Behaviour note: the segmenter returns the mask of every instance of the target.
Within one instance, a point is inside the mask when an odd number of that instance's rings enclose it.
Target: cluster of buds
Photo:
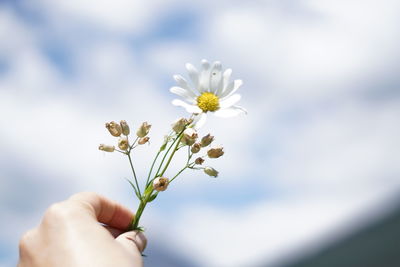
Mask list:
[[[123,120],[119,123],[112,121],[105,124],[106,129],[108,130],[111,135],[115,137],[119,137],[118,142],[118,148],[123,152],[129,151],[131,148],[129,142],[128,137],[130,133],[130,128],[126,121]],[[146,135],[150,132],[151,125],[146,122],[144,122],[139,128],[136,133],[138,139],[137,144],[142,145],[148,142],[150,138]],[[113,146],[103,144],[100,144],[98,149],[107,152],[113,152],[117,149]]]
[[[211,145],[214,140],[214,136],[211,136],[211,133],[204,136],[198,141],[198,134],[195,129],[191,128],[186,128],[190,121],[184,118],[180,118],[172,124],[172,128],[174,132],[178,134],[182,133],[181,143],[190,147],[190,151],[193,155],[199,153],[202,149],[207,147]],[[210,176],[217,177],[218,175],[218,171],[211,167],[200,167],[205,161],[206,157],[213,159],[218,158],[225,154],[222,146],[217,146],[219,147],[208,148],[205,156],[195,158],[194,164],[200,166],[197,168],[203,169],[206,174]]]

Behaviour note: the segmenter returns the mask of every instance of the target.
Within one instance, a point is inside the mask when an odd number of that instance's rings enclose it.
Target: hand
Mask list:
[[[143,266],[141,253],[144,249],[147,241],[143,233],[133,231],[125,232],[134,216],[128,209],[112,201],[94,193],[79,193],[65,201],[54,204],[47,210],[40,225],[36,228],[29,231],[23,236],[20,242],[20,252],[19,267],[55,267],[71,266],[78,267],[102,267],[117,266],[122,267]]]

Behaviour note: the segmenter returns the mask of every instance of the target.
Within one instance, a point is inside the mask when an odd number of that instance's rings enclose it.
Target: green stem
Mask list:
[[[190,150],[190,146],[188,146],[188,157],[185,167],[180,170],[169,182],[169,184],[176,178],[185,170],[190,167],[191,163],[190,165],[189,162],[193,155]]]
[[[189,165],[187,165],[179,171],[169,182],[170,185],[174,179],[178,177],[181,173],[189,167]]]
[[[162,176],[164,174],[168,167],[173,157],[176,152],[181,140],[183,136],[182,134],[182,132],[178,138],[177,137],[178,142],[176,143],[175,147],[168,160],[164,168],[160,174],[157,176]]]
[[[136,212],[135,217],[133,220],[129,229],[132,230],[140,230],[140,228],[138,228],[139,221],[144,210],[147,204],[150,197],[154,190],[152,189],[149,193],[145,193]],[[164,174],[168,167],[172,159],[183,136],[181,131],[177,138],[168,150],[172,149],[173,144],[177,141],[176,145],[167,162],[166,165],[160,175],[157,174],[156,176],[161,176]],[[185,168],[180,171],[173,179],[174,179],[189,166],[186,164]],[[164,157],[168,154],[168,151]],[[147,186],[151,186],[153,185],[149,185]],[[160,167],[162,164],[161,162]]]
[[[132,160],[130,154],[130,153],[127,154],[130,164],[134,177],[138,192],[139,192],[139,195],[141,195],[141,193],[137,178],[133,165]]]
[[[154,190],[152,189],[147,195],[143,196],[143,199],[142,199],[138,208],[135,214],[135,216],[130,225],[129,230],[142,230],[138,227],[141,216],[148,202],[148,201]]]
[[[155,163],[157,160],[161,152],[161,149],[157,154],[153,161],[149,172],[148,175],[146,182],[146,188],[147,188],[151,175],[151,174],[153,170],[153,166],[154,168]]]
[[[136,148],[134,146],[138,140],[139,138],[140,137],[136,137],[135,141],[131,144],[133,145],[130,145],[128,153],[130,153],[130,151],[134,148]],[[127,135],[128,142],[129,144],[129,140]]]
[[[149,185],[149,178],[153,169],[155,163],[161,151],[159,151],[156,156],[152,164],[150,172],[147,179],[145,192],[140,201],[140,203],[134,218],[131,223],[129,230],[142,230],[138,227],[140,219],[145,208],[151,196],[154,191],[154,189],[146,193],[148,187],[153,185]],[[183,129],[169,147],[164,156],[162,160],[156,173],[156,177],[163,175],[167,169],[175,153],[178,149],[178,147],[183,136]],[[175,147],[168,160],[164,168],[160,174],[158,174],[169,152],[175,143],[176,143]],[[136,183],[137,187],[138,185],[135,173],[133,167],[131,159],[129,153],[128,155],[135,178]],[[181,173],[190,165],[186,164],[185,168],[180,171],[171,181],[177,177]],[[141,195],[140,190],[139,193]],[[189,161],[190,157],[188,160]]]
[[[177,140],[178,138],[182,133],[182,131],[177,137],[171,144],[164,155],[160,164],[158,168],[156,173],[156,177],[159,176],[158,174],[160,170],[161,169],[164,162],[169,152]]]

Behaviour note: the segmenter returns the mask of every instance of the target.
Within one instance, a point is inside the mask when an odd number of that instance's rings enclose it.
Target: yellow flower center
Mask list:
[[[212,111],[212,112],[217,110],[220,108],[219,103],[219,99],[215,94],[208,92],[203,92],[197,99],[197,106],[204,112]]]

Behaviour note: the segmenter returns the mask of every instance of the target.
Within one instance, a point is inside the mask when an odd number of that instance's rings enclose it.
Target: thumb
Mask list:
[[[143,252],[147,244],[147,240],[145,236],[142,232],[136,231],[130,231],[122,234],[118,236],[115,240],[128,250],[133,252],[138,250],[141,254]]]

